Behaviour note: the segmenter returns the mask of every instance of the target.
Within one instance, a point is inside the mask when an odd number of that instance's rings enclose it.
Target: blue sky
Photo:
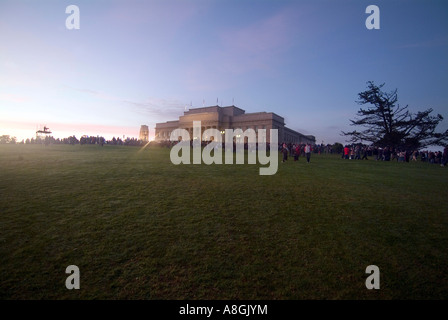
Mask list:
[[[249,112],[272,111],[284,117],[287,126],[303,133],[315,135],[318,142],[330,143],[346,141],[339,132],[350,129],[349,119],[353,119],[360,106],[356,102],[358,93],[366,89],[366,82],[384,83],[387,91],[398,89],[399,105],[408,105],[411,111],[433,108],[435,113],[448,117],[448,1],[376,0],[291,1],[281,0],[171,0],[50,1],[0,0],[0,134],[16,135],[20,140],[33,137],[37,126],[45,124],[52,129],[55,137],[90,135],[138,137],[140,125],[147,124],[153,136],[155,123],[178,119],[186,107],[200,107],[204,105],[235,105]],[[80,30],[70,30],[65,27],[66,7],[73,4],[80,8]],[[380,12],[380,30],[368,30],[365,25],[367,5],[378,5]],[[439,131],[448,129],[448,118],[439,125]]]

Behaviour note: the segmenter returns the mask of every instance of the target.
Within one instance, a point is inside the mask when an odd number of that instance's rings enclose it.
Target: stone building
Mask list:
[[[235,129],[239,128],[244,131],[249,128],[253,129],[257,132],[260,129],[266,129],[267,142],[270,142],[270,133],[269,129],[278,129],[278,142],[295,143],[308,143],[315,144],[315,137],[310,135],[304,135],[289,128],[285,127],[284,118],[272,112],[267,112],[245,113],[246,111],[235,106],[228,106],[224,107],[216,106],[209,106],[211,107],[193,108],[184,112],[184,115],[180,116],[178,120],[163,122],[165,123],[156,123],[155,132],[155,141],[165,141],[170,139],[170,133],[174,130],[179,128],[188,130],[191,138],[193,131],[193,121],[201,121],[202,132],[210,128],[214,128],[224,133],[224,129]]]
[[[149,129],[147,125],[141,125],[139,136],[139,140],[143,141],[144,142],[148,142],[149,140]]]

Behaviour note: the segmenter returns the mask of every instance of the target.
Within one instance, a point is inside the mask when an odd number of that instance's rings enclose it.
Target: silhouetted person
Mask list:
[[[283,162],[287,161],[288,153],[288,149],[286,144],[284,143],[282,148],[283,158]]]

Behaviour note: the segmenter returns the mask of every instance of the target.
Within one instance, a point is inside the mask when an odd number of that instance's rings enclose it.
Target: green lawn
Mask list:
[[[0,145],[0,299],[337,299],[448,299],[448,230],[447,189],[448,168],[424,163],[408,163],[344,160],[338,156],[312,155],[309,165],[302,156],[298,162],[279,162],[278,172],[271,176],[259,176],[259,165],[172,165],[167,148],[148,148],[140,152],[137,147],[49,145]],[[67,265],[77,265],[80,270],[81,290],[68,290],[65,285]],[[365,285],[367,265],[377,265],[380,270],[380,290],[368,290]]]

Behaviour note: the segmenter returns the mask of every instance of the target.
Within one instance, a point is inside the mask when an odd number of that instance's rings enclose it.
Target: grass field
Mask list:
[[[339,156],[313,155],[308,165],[303,157],[297,162],[279,163],[277,175],[259,176],[259,165],[173,165],[166,148],[148,148],[140,152],[137,147],[60,145],[0,145],[0,299],[327,299],[448,299],[448,168],[430,164],[343,160]],[[65,285],[67,265],[77,265],[80,270],[81,290],[68,290]],[[367,290],[365,268],[376,264],[380,270],[380,290]]]

